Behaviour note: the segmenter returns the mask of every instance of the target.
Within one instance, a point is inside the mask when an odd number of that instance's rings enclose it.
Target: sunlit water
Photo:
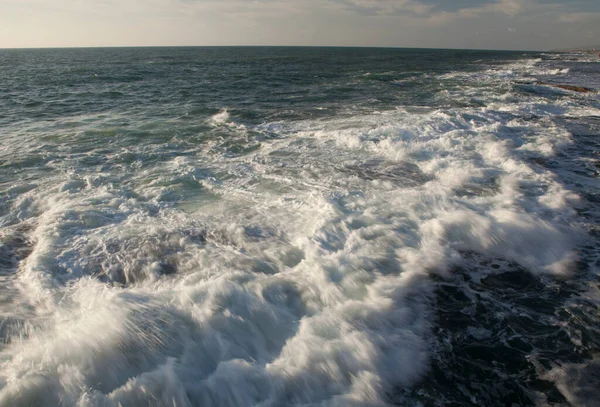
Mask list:
[[[598,253],[600,233],[600,99],[597,93],[575,93],[535,82],[599,86],[600,64],[592,56],[455,51],[311,48],[142,48],[134,49],[0,50],[0,405],[7,406],[457,406],[554,405],[591,406],[598,402],[600,338]]]

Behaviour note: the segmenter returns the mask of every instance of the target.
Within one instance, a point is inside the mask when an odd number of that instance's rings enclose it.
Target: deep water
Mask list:
[[[600,398],[600,257],[600,96],[552,87],[558,83],[600,89],[600,62],[590,55],[481,51],[342,48],[133,48],[37,50],[0,50],[0,406],[596,406]]]

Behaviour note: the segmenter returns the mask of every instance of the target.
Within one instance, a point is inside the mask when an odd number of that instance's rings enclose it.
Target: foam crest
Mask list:
[[[214,124],[217,125],[222,125],[230,121],[230,115],[227,109],[222,109],[221,111],[217,113],[210,117],[209,121]]]

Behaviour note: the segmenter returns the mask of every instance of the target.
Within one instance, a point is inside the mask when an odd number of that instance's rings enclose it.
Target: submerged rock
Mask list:
[[[598,91],[596,89],[573,85],[561,84],[554,84],[540,81],[524,82],[526,81],[520,82],[515,82],[519,84],[534,85],[538,85],[547,86],[555,88],[582,93],[594,93]]]
[[[557,84],[537,83],[539,84],[553,87],[576,92],[585,93],[595,92],[596,90],[595,89],[587,88],[588,87],[569,85]]]

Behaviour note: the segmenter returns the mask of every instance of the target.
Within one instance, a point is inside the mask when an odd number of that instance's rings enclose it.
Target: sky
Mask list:
[[[130,46],[281,45],[379,46],[404,47],[540,50],[600,45],[600,0],[246,0],[0,0],[0,48]]]

